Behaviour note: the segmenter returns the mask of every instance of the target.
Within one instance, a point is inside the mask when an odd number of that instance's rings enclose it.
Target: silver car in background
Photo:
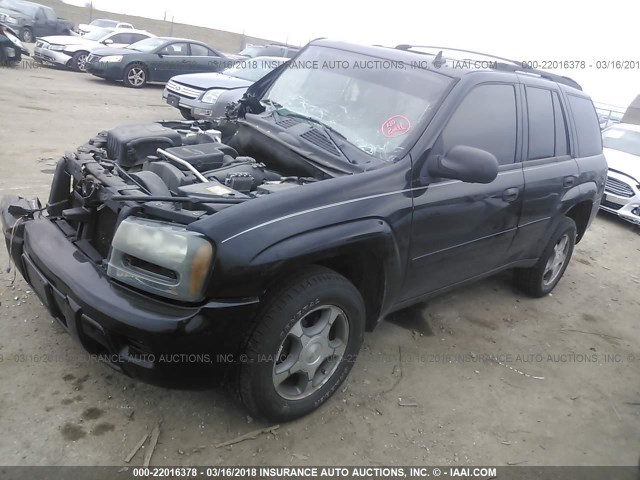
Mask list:
[[[86,61],[92,50],[106,46],[117,48],[122,48],[155,35],[142,30],[98,28],[82,36],[73,35],[41,37],[37,40],[34,49],[34,60],[67,67],[75,71],[86,72]]]
[[[263,56],[265,57],[245,58],[232,61],[229,67],[218,73],[203,73],[179,75],[171,78],[164,89],[163,98],[168,104],[178,109],[185,119],[206,119],[214,121],[224,116],[226,111],[226,105],[240,99],[249,86],[271,71],[289,60],[289,58]]]
[[[601,204],[601,209],[616,214],[623,219],[636,224],[640,224],[640,125],[620,123],[603,130],[603,150],[609,166],[604,195]]]

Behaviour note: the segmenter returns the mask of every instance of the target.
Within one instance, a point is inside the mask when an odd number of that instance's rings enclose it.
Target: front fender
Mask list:
[[[385,221],[371,218],[345,223],[310,231],[284,239],[260,251],[251,261],[251,265],[255,267],[268,268],[276,267],[284,262],[314,261],[339,256],[341,252],[350,251],[356,248],[361,252],[365,251],[381,258],[390,273],[400,275],[400,255],[393,231]]]
[[[360,272],[371,271],[384,273],[375,275],[375,281],[383,294],[385,300],[395,298],[395,294],[402,282],[402,259],[395,233],[387,222],[378,218],[365,218],[310,230],[281,239],[261,249],[244,265],[227,266],[224,283],[218,285],[215,294],[221,294],[220,289],[226,294],[241,291],[244,296],[261,296],[278,277],[310,264],[332,264],[339,268],[348,264]]]

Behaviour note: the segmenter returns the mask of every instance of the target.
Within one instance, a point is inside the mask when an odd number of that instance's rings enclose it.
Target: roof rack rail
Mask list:
[[[530,67],[524,63],[503,57],[475,51],[449,47],[420,45],[400,44],[395,47],[396,49],[409,51],[413,48],[431,49],[436,50],[441,54],[443,50],[467,53],[501,61],[493,64],[496,70],[507,71],[517,73],[522,73],[533,74],[541,77],[550,80],[582,90],[582,87],[574,80],[569,77],[555,74]],[[429,53],[425,52],[415,52],[418,53]]]

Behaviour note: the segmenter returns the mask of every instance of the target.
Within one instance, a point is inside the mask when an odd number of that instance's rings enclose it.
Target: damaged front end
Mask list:
[[[145,380],[163,383],[167,370],[184,376],[181,362],[161,362],[159,355],[176,353],[236,353],[238,333],[254,313],[259,300],[252,298],[211,301],[205,294],[215,255],[215,245],[209,238],[188,228],[190,224],[238,204],[311,182],[316,179],[279,174],[254,158],[241,155],[234,147],[220,142],[219,132],[211,130],[209,122],[162,122],[120,127],[99,134],[73,153],[68,153],[58,161],[47,205],[17,197],[3,197],[0,213],[4,238],[12,261],[54,317],[93,354],[97,354],[113,367]],[[207,356],[207,362],[188,365],[189,376],[217,365]]]

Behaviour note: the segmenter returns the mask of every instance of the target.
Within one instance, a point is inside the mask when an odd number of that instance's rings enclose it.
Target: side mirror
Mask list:
[[[114,43],[112,39],[107,39],[102,42],[105,45],[110,45]]]
[[[498,161],[494,155],[484,150],[469,146],[459,145],[452,148],[443,156],[438,155],[430,161],[428,168],[429,174],[433,176],[452,179],[457,179],[469,183],[481,183],[486,184],[490,183],[497,177],[498,171]]]

